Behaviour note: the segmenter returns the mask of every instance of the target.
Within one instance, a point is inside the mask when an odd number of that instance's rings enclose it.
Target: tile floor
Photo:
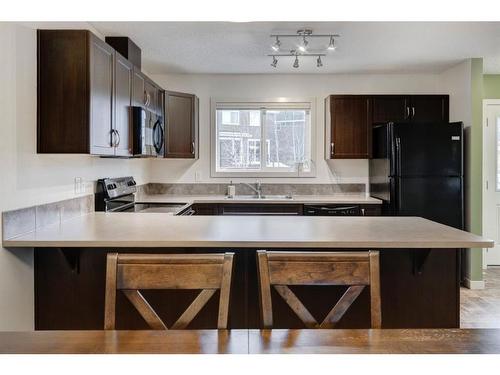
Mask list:
[[[481,290],[472,290],[465,288],[461,288],[461,328],[500,328],[500,267],[490,267],[484,271],[485,289]]]

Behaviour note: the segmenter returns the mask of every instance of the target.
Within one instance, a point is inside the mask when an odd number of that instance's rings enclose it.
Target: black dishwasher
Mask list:
[[[308,216],[364,216],[364,210],[358,205],[304,205],[303,215]]]

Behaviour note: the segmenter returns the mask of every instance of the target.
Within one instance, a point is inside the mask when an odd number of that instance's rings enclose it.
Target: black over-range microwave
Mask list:
[[[164,138],[165,134],[164,129],[164,122],[162,116],[158,115],[139,106],[132,106],[133,132],[133,152],[134,156],[162,156],[164,152]]]

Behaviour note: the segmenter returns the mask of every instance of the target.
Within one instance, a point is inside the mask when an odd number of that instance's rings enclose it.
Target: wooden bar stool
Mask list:
[[[379,251],[359,252],[271,252],[260,250],[257,253],[257,260],[259,277],[260,309],[263,328],[272,328],[273,322],[271,291],[271,285],[308,328],[334,328],[351,305],[361,293],[366,286],[370,285],[371,311],[371,328],[381,328],[381,313],[379,267]],[[288,286],[290,285],[348,285],[349,287],[320,324],[319,324]]]
[[[115,329],[116,291],[121,290],[152,329],[164,330],[168,328],[145,299],[139,290],[144,289],[203,289],[170,329],[185,329],[202,308],[219,288],[220,293],[217,329],[227,329],[230,290],[234,253],[214,254],[184,254],[180,255],[160,254],[128,254],[108,253],[107,258],[105,308],[105,318],[104,329],[109,330]]]

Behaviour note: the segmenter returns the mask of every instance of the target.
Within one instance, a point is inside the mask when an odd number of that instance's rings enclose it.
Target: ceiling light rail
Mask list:
[[[320,53],[308,52],[309,40],[311,38],[328,38],[329,43],[325,49],[325,52],[336,51],[335,39],[341,36],[338,34],[313,34],[312,28],[311,30],[306,28],[297,30],[296,34],[272,34],[269,36],[275,40],[271,47],[274,53],[266,55],[273,58],[271,65],[272,67],[276,68],[278,62],[277,57],[295,57],[293,65],[294,69],[299,67],[299,57],[316,57],[317,67],[319,68],[323,66],[321,58],[328,55],[320,51],[316,51]],[[280,53],[282,45],[281,39],[291,38],[298,39],[299,43],[296,45],[296,49],[292,49],[289,53]]]

